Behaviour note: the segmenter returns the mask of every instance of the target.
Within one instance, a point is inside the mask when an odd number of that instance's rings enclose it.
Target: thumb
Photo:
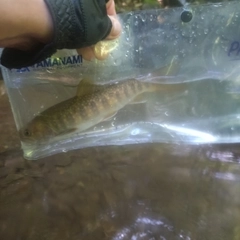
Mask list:
[[[122,28],[120,22],[117,17],[118,16],[108,16],[110,19],[112,23],[112,28],[109,34],[106,39],[110,39],[109,40],[117,38],[121,33]]]

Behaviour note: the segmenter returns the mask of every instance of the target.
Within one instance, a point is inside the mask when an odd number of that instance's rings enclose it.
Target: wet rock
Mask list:
[[[7,168],[3,168],[1,169],[0,170],[0,178],[4,178],[9,174],[9,170]]]

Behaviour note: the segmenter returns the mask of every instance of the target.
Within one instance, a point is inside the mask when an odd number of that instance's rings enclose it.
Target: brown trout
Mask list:
[[[135,79],[129,79],[117,83],[105,85],[97,85],[89,84],[86,80],[82,80],[79,85],[76,96],[55,105],[45,110],[30,121],[25,128],[20,130],[20,136],[23,141],[27,143],[37,143],[44,142],[57,137],[70,133],[84,131],[109,118],[121,109],[128,104],[139,101],[137,98],[142,94],[146,92],[152,92],[159,91],[164,92],[184,90],[182,84],[162,84],[146,82],[142,82]]]

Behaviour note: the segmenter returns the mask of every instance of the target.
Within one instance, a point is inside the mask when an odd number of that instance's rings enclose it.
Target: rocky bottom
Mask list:
[[[151,144],[89,148],[60,154],[36,161],[28,161],[23,159],[19,141],[4,86],[0,80],[0,186],[0,240],[68,240],[103,240],[107,239],[118,240],[217,240],[240,239],[240,190],[239,186],[240,176],[240,151],[239,145],[207,145],[193,146],[185,145]]]

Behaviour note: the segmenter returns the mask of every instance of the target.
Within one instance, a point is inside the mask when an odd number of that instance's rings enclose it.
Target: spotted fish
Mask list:
[[[20,129],[20,136],[23,141],[31,143],[38,143],[47,141],[63,135],[75,132],[82,132],[109,118],[121,109],[128,104],[138,101],[139,96],[146,92],[153,92],[158,91],[167,93],[171,91],[176,91],[183,90],[182,84],[161,84],[148,82],[144,82],[134,79],[128,79],[117,83],[104,85],[94,85],[87,80],[83,80],[80,82],[76,96],[55,105],[42,112],[31,120],[24,129]]]

